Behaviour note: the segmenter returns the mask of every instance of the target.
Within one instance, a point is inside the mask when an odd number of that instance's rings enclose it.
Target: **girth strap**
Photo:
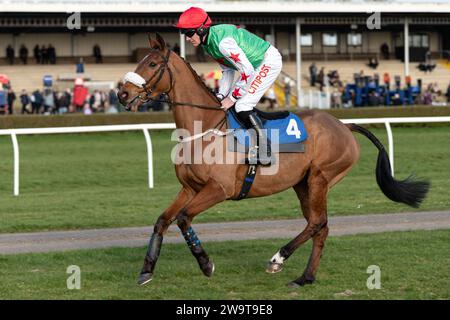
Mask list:
[[[248,170],[244,179],[243,185],[242,187],[239,196],[234,200],[240,200],[245,198],[248,194],[251,188],[255,178],[257,169],[257,165],[255,164],[250,164]]]

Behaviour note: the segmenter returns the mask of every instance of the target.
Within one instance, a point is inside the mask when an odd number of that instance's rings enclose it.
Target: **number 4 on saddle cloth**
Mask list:
[[[254,108],[263,123],[264,129],[266,129],[267,135],[272,147],[272,152],[289,153],[297,153],[306,151],[304,143],[308,136],[302,120],[296,115],[287,111],[283,111],[267,113]],[[233,106],[227,113],[228,128],[234,130],[233,135],[229,135],[234,141],[228,140],[228,147],[230,151],[244,153],[248,152],[250,144],[252,143],[251,135],[245,127],[240,121]]]

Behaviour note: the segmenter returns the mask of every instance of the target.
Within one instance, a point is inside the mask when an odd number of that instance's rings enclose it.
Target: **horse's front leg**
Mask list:
[[[148,248],[143,267],[139,277],[138,284],[143,285],[151,281],[152,279],[154,269],[159,256],[164,234],[170,225],[175,219],[180,210],[194,197],[194,192],[184,187],[179,193],[177,197],[170,207],[159,217],[154,227],[154,231],[150,239]]]
[[[214,271],[214,265],[210,260],[195,232],[191,226],[191,222],[196,215],[221,202],[228,198],[224,189],[220,184],[213,180],[209,180],[207,184],[200,190],[186,207],[182,209],[177,217],[177,223],[192,253],[198,262],[201,269],[204,274],[209,277]]]

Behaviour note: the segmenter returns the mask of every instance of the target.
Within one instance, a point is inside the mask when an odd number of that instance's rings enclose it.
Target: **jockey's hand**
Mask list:
[[[234,102],[228,97],[224,99],[221,102],[221,108],[226,111],[230,108],[236,103]]]

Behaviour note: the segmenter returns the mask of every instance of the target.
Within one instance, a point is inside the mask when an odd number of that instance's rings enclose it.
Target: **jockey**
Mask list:
[[[206,53],[219,63],[222,69],[222,77],[219,83],[219,89],[217,96],[221,102],[222,107],[225,111],[234,105],[238,116],[247,129],[253,128],[258,134],[258,145],[249,151],[249,163],[257,163],[260,146],[262,151],[267,150],[267,159],[263,159],[265,164],[269,163],[271,156],[270,144],[264,131],[262,122],[254,108],[266,91],[270,88],[277,78],[282,68],[282,58],[278,50],[268,42],[251,33],[246,30],[233,25],[223,24],[211,26],[212,22],[207,13],[202,8],[192,7],[182,13],[176,25],[194,47],[201,45]],[[235,82],[235,70],[240,74]]]

